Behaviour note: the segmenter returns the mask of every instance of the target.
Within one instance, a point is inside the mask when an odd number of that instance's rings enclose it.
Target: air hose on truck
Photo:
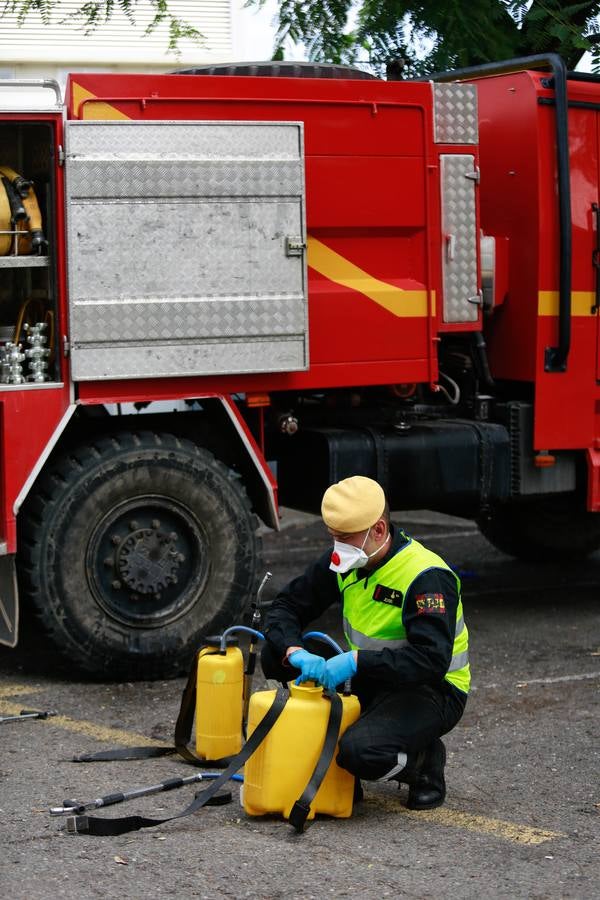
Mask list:
[[[239,625],[227,629],[220,637],[208,640],[196,653],[183,694],[175,730],[174,746],[121,748],[76,756],[75,762],[105,761],[150,758],[177,753],[187,762],[199,766],[224,766],[223,773],[204,773],[184,778],[173,778],[150,786],[112,793],[91,801],[65,800],[62,806],[50,808],[51,815],[67,815],[67,832],[101,835],[115,835],[163,824],[190,815],[207,805],[221,805],[231,800],[231,794],[220,790],[230,780],[244,780],[242,803],[249,816],[279,812],[301,833],[307,820],[320,811],[339,818],[351,815],[355,778],[332,762],[340,735],[361,713],[347,682],[343,696],[309,684],[250,694],[258,641],[265,638],[258,629]],[[86,815],[92,810],[205,780],[212,780],[210,786],[196,794],[193,801],[178,814],[165,818],[134,816],[107,819]],[[240,631],[251,635],[247,667],[243,669],[243,656],[232,635]],[[326,641],[337,652],[343,651],[331,638],[320,632],[310,632],[303,637]],[[258,591],[252,625],[260,624],[259,597],[271,573],[267,573]],[[196,713],[196,753],[188,745]],[[247,714],[247,741],[242,747],[242,733]],[[235,774],[247,763],[244,778]],[[318,802],[313,802],[320,788]]]
[[[37,198],[32,183],[7,166],[0,166],[0,255],[44,254],[47,244],[42,228],[42,218]]]

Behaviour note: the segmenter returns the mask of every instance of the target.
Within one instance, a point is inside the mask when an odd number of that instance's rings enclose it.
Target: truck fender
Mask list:
[[[269,466],[247,425],[236,406],[229,397],[221,395],[215,398],[221,402],[240,443],[240,447],[249,464],[245,475],[248,493],[255,507],[266,524],[275,530],[280,529],[277,493],[277,483]]]

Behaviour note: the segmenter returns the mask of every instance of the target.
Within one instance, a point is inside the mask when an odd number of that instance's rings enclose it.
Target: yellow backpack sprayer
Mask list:
[[[186,778],[175,778],[151,786],[113,793],[87,802],[72,799],[50,809],[51,815],[66,815],[68,832],[102,835],[114,835],[153,826],[192,814],[204,806],[230,802],[231,795],[220,790],[230,780],[244,781],[240,799],[247,815],[255,816],[279,812],[300,833],[306,821],[321,812],[335,817],[351,816],[355,779],[333,761],[340,735],[360,716],[360,706],[347,681],[342,695],[310,683],[251,693],[258,641],[265,638],[260,631],[260,595],[271,574],[267,573],[259,588],[253,608],[252,627],[238,625],[228,628],[220,637],[207,640],[196,655],[183,695],[175,731],[174,747],[123,748],[75,757],[76,762],[146,758],[176,753],[195,766],[225,766],[223,773],[204,773]],[[90,810],[205,780],[212,781],[209,787],[197,793],[192,803],[175,816],[158,819],[136,816],[106,819],[85,815]],[[242,632],[251,635],[246,668],[234,634]],[[320,632],[309,632],[302,637],[324,640],[338,653],[344,652],[330,637]],[[196,724],[195,753],[188,745],[195,713]],[[244,777],[235,775],[244,765]]]

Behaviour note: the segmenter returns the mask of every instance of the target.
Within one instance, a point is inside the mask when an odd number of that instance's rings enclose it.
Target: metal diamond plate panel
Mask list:
[[[276,372],[293,370],[304,349],[303,338],[276,341],[256,340],[228,341],[226,345],[219,341],[212,342],[208,341],[187,343],[179,340],[171,343],[158,342],[129,345],[117,354],[112,347],[90,346],[84,353],[72,354],[72,373],[75,381],[143,377],[168,377],[178,373],[221,374],[225,372],[233,374],[263,372],[266,357],[270,371]]]
[[[244,338],[253,339],[267,335],[271,337],[292,337],[302,332],[303,320],[298,308],[298,297],[279,298],[274,302],[249,296],[241,299],[221,298],[217,304],[213,301],[181,300],[168,303],[150,300],[136,301],[126,297],[122,302],[111,304],[100,302],[78,304],[72,311],[71,322],[80,342],[90,344],[100,343],[108,336],[118,333],[122,341],[135,342],[140,340],[140,318],[144,320],[144,339],[159,342],[169,339],[177,340],[184,333],[188,339],[223,339]]]
[[[476,182],[470,177],[475,173],[474,156],[460,155],[441,155],[442,219],[442,228],[445,239],[442,251],[443,289],[443,321],[451,323],[476,321],[478,317],[477,242],[475,198]]]
[[[115,160],[113,159],[148,160],[184,159],[193,160],[260,159],[289,160],[298,161],[302,156],[302,133],[299,125],[289,123],[191,122],[172,121],[146,122],[95,122],[69,122],[67,152],[70,158]]]
[[[284,161],[241,160],[213,161],[180,160],[128,161],[116,159],[109,164],[103,160],[79,161],[71,167],[69,188],[73,197],[139,199],[146,198],[209,197],[296,196],[301,175],[300,162]]]
[[[77,380],[293,370],[307,368],[307,315],[305,258],[286,253],[287,239],[305,241],[304,184],[301,125],[290,123],[128,123],[78,122],[68,124],[67,151],[70,322],[73,377]]]
[[[434,106],[434,139],[436,143],[457,144],[476,144],[478,140],[478,116],[476,87],[472,85],[459,84],[433,83]]]

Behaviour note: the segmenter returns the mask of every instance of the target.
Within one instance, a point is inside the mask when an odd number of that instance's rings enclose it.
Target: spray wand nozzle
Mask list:
[[[261,618],[260,607],[260,601],[263,590],[267,583],[272,577],[272,572],[267,571],[261,582],[257,591],[256,598],[251,607],[253,612],[251,624],[256,629],[260,623]]]
[[[260,608],[260,596],[267,582],[272,576],[272,572],[267,572],[261,582],[257,591],[256,599],[252,605],[253,615],[252,613],[251,627],[236,625],[232,626],[224,631],[221,637],[219,651],[223,655],[226,651],[226,642],[229,635],[235,632],[241,631],[249,634],[256,639],[264,640],[264,635],[257,629],[261,619]]]

